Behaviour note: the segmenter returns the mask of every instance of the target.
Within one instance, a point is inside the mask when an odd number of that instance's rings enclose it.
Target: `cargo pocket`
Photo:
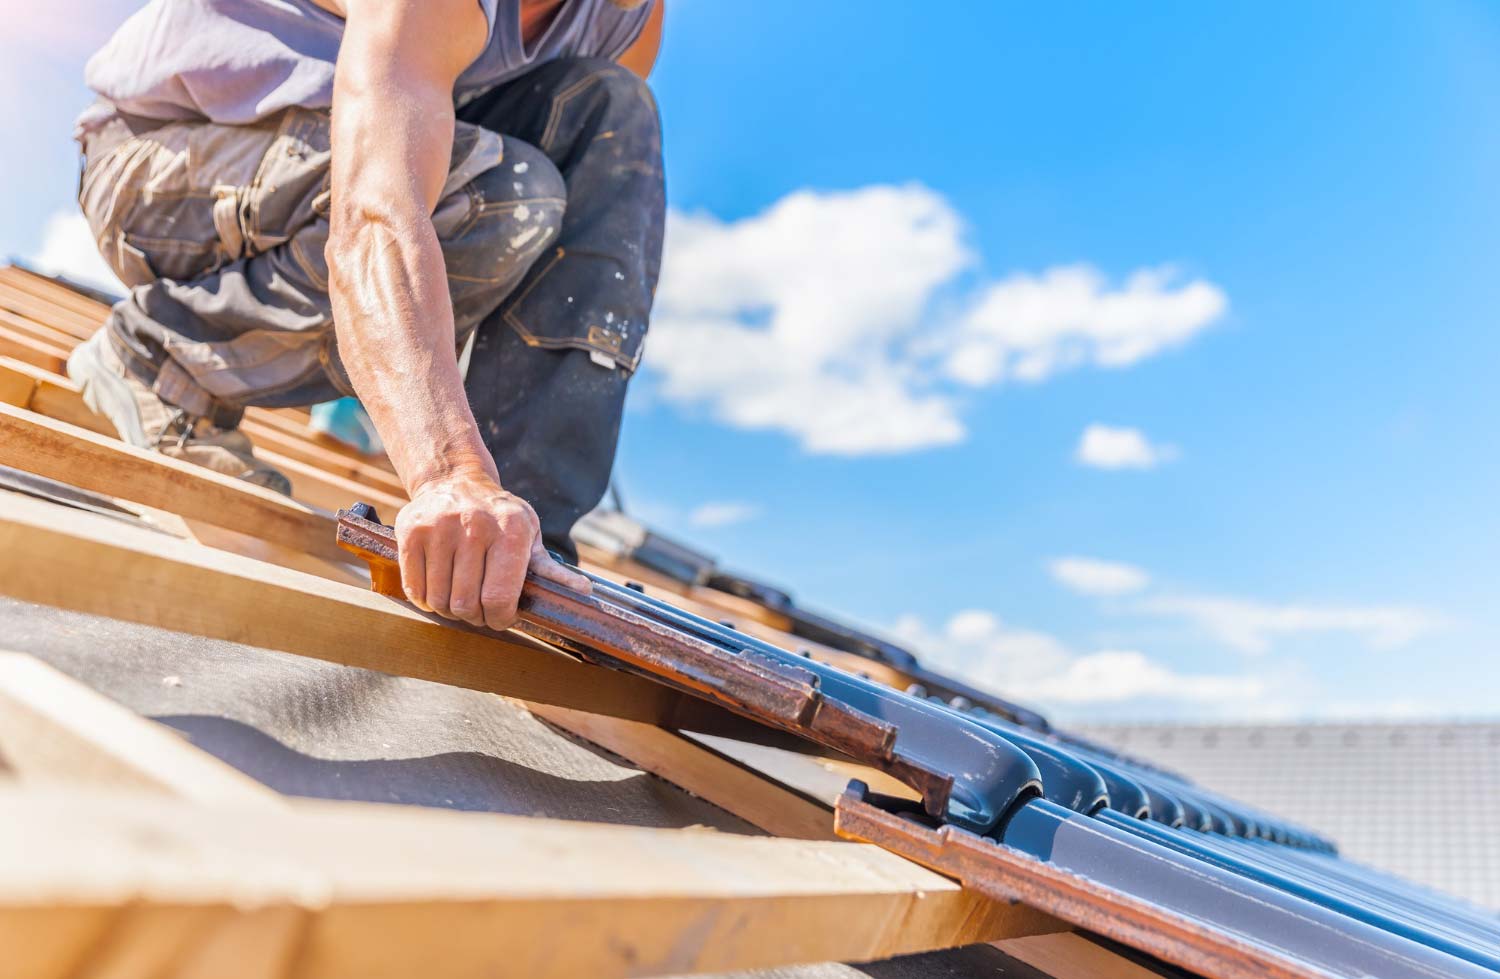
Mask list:
[[[249,254],[260,254],[289,241],[310,224],[326,219],[331,157],[330,117],[329,113],[295,108],[285,111],[268,146],[265,150],[252,182],[244,194],[243,217]]]
[[[81,204],[105,258],[125,283],[133,287],[160,278],[189,281],[214,270],[226,259],[221,234],[224,188],[206,183],[201,178],[221,171],[204,151],[205,142],[228,140],[240,134],[207,124],[172,123],[138,134],[118,144],[99,159],[90,159],[82,183]]]
[[[610,256],[570,251],[559,247],[538,262],[504,310],[504,320],[528,345],[545,349],[579,349],[589,352],[593,360],[602,366],[634,372],[639,363],[647,330],[650,297],[643,284],[626,275],[619,262]]]
[[[106,241],[101,249],[105,261],[126,286],[132,288],[146,284],[160,277],[143,251],[131,243],[123,232],[118,232],[112,241]]]

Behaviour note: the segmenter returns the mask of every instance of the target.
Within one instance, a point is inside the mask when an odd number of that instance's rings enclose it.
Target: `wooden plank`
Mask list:
[[[302,440],[309,444],[326,450],[351,461],[374,466],[394,475],[394,468],[384,454],[371,455],[364,453],[340,441],[309,429],[310,408],[295,408],[273,409],[257,407],[251,407],[246,409],[246,418],[256,423]]]
[[[77,344],[76,339],[64,331],[59,330],[42,321],[18,314],[0,304],[0,323],[24,336],[28,336],[43,343],[69,351]]]
[[[36,385],[34,381],[22,373],[11,371],[0,371],[0,403],[22,408],[29,407]],[[10,358],[0,358],[6,360]]]
[[[258,452],[267,450],[313,467],[325,474],[353,480],[360,484],[383,492],[393,498],[406,499],[404,486],[394,474],[387,470],[332,450],[315,440],[315,433],[305,430],[301,435],[291,435],[277,428],[256,420],[247,413],[239,428],[252,440]]]
[[[73,343],[86,338],[99,328],[105,318],[84,316],[46,299],[32,296],[7,283],[0,282],[0,310],[44,324]]]
[[[391,519],[405,502],[404,497],[344,476],[324,472],[321,468],[258,448],[258,455],[284,472],[293,483],[294,497],[330,511],[362,499],[384,509],[381,514]],[[45,368],[0,356],[0,378],[30,377],[35,385],[29,406],[33,411],[111,437],[115,435],[112,425],[88,408],[77,385]]]
[[[295,498],[329,510],[336,510],[360,501],[368,502],[377,508],[383,519],[394,520],[396,512],[407,502],[405,498],[349,478],[326,472],[320,468],[260,447],[255,450],[257,457],[281,471],[291,482]]]
[[[335,543],[335,524],[331,514],[307,506],[269,490],[190,464],[24,410],[0,403],[0,463],[86,489],[176,513],[183,517],[249,533],[264,540],[342,562],[349,557]]]
[[[10,357],[60,375],[65,373],[65,363],[69,351],[55,345],[36,340],[31,337],[16,331],[0,322],[0,356]]]
[[[28,784],[58,781],[86,782],[104,788],[159,792],[192,802],[219,802],[258,806],[279,806],[284,802],[280,795],[189,743],[175,732],[145,719],[32,656],[22,653],[0,651],[0,757],[13,775]]]
[[[11,357],[0,356],[0,384],[31,385],[31,393],[25,404],[10,400],[6,402],[102,434],[115,438],[116,432],[110,423],[87,406],[77,385],[66,377]]]
[[[52,310],[65,312],[66,318],[59,318],[59,325],[73,333],[80,340],[85,339],[104,322],[110,311],[109,306],[60,283],[14,265],[0,268],[0,285],[5,293],[19,294],[46,304]]]
[[[1077,933],[1028,936],[994,942],[995,947],[1055,979],[1159,979],[1182,976],[1183,972],[1163,963],[1160,971],[1139,964]]]
[[[274,542],[202,521],[185,519],[158,509],[147,509],[147,514],[161,525],[170,520],[174,522],[173,530],[181,537],[194,540],[203,545],[364,589],[370,588],[368,568],[361,562],[346,563],[353,556],[346,553],[336,559],[319,556],[306,550]]]
[[[603,977],[746,969],[805,962],[860,960],[1059,929],[1059,924],[1026,908],[978,902],[951,882],[873,847],[838,842],[800,841],[359,804],[291,802],[285,811],[223,806],[187,807],[146,795],[0,791],[8,831],[0,836],[0,945],[30,944],[29,957],[78,966],[65,952],[34,947],[51,919],[61,932],[86,933],[90,915],[116,913],[104,941],[88,957],[89,974],[159,975],[154,966],[202,953],[225,927],[242,923],[241,939],[257,931],[242,916],[276,911],[302,919],[299,942],[280,975],[370,979],[389,976],[498,977]]]
[[[405,605],[364,590],[211,549],[97,515],[9,493],[0,507],[0,553],[5,559],[0,591],[16,598],[379,671],[514,696],[521,699],[647,721],[669,718],[680,696],[659,685],[623,673],[579,663],[514,634],[486,635],[425,615]]]

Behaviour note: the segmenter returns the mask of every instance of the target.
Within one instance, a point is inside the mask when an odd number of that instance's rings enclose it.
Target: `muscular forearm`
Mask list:
[[[464,393],[456,358],[453,320],[440,249],[428,216],[388,203],[379,208],[352,206],[336,222],[330,245],[330,288],[339,346],[346,367],[409,493],[416,493],[424,484],[467,470],[497,478],[492,461],[481,440]]]
[[[343,81],[335,119],[331,230],[329,246],[330,292],[340,352],[357,392],[368,409],[409,492],[463,468],[494,475],[494,467],[480,439],[466,399],[456,361],[453,318],[441,250],[430,217],[446,175],[447,153],[422,152],[423,147],[450,145],[453,121],[448,93],[402,90],[385,98],[385,80],[351,73]]]

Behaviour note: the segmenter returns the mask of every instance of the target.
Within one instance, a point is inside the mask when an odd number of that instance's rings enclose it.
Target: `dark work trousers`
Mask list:
[[[653,98],[642,80],[610,61],[564,58],[546,64],[459,107],[450,174],[433,218],[447,268],[459,345],[476,333],[466,388],[485,443],[494,456],[504,486],[537,509],[547,545],[573,559],[569,529],[603,497],[612,467],[627,383],[640,361],[659,266],[664,214],[659,121]],[[337,348],[327,288],[329,113],[292,109],[252,126],[118,119],[86,139],[81,201],[102,254],[132,291],[113,311],[105,329],[127,368],[169,403],[226,427],[236,425],[244,407],[310,404],[353,392]]]

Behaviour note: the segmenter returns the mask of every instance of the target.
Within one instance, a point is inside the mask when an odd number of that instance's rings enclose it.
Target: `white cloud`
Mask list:
[[[1421,609],[1398,606],[1348,606],[1301,604],[1273,604],[1233,597],[1193,595],[1161,595],[1141,600],[1138,610],[1151,614],[1184,619],[1223,643],[1247,653],[1265,653],[1278,638],[1325,633],[1353,634],[1375,649],[1387,649],[1405,645],[1445,625],[1442,617]]]
[[[756,504],[737,501],[710,501],[697,506],[689,513],[688,520],[692,526],[706,528],[721,527],[745,522],[759,515],[761,508]]]
[[[1083,432],[1075,452],[1075,460],[1081,464],[1101,469],[1151,469],[1180,455],[1175,446],[1154,444],[1137,428],[1120,428],[1091,423]]]
[[[45,225],[42,244],[37,252],[25,260],[29,265],[43,273],[63,276],[83,284],[94,286],[110,293],[121,294],[127,291],[101,257],[86,220],[78,211],[66,210],[53,213]]]
[[[1240,702],[1256,699],[1265,693],[1266,685],[1262,679],[1246,675],[1197,675],[1177,673],[1136,651],[1108,650],[1077,657],[1062,672],[1015,687],[1018,696],[1058,704],[1112,703],[1147,698],[1190,702],[1198,704]]]
[[[954,444],[966,438],[959,397],[965,390],[1012,377],[1034,380],[1082,363],[1121,368],[1189,338],[1223,312],[1223,293],[1204,281],[1175,286],[1164,271],[1137,271],[1121,289],[1111,291],[1099,273],[1081,266],[1007,278],[965,301],[960,288],[974,259],[964,242],[964,223],[944,197],[918,184],[822,193],[799,190],[759,214],[728,223],[706,214],[670,213],[662,278],[657,294],[647,366],[660,380],[666,400],[705,407],[716,420],[735,427],[789,433],[810,453],[839,455],[891,454]],[[972,309],[945,326],[935,326],[939,306]]]
[[[1145,571],[1132,565],[1082,557],[1061,557],[1048,562],[1048,569],[1053,578],[1070,589],[1081,594],[1095,596],[1110,596],[1134,593],[1144,590],[1150,582],[1150,577]]]
[[[945,364],[950,377],[975,387],[1007,377],[1034,382],[1046,379],[1059,371],[1085,364],[1106,368],[1125,368],[1157,353],[1185,343],[1223,315],[1228,301],[1221,289],[1201,279],[1181,283],[1171,268],[1141,269],[1132,274],[1121,289],[1111,290],[1100,273],[1084,264],[1050,269],[1038,275],[1016,274],[988,287],[963,323],[958,342]]]
[[[1265,682],[1252,676],[1220,674],[1181,674],[1135,651],[1106,650],[1078,656],[1057,639],[1043,633],[1011,627],[992,614],[978,609],[957,612],[939,631],[931,631],[917,617],[907,616],[898,621],[893,632],[916,649],[927,665],[1019,701],[1033,701],[1043,705],[1068,705],[1114,703],[1147,698],[1197,704],[1213,704],[1256,698],[1264,692]]]

